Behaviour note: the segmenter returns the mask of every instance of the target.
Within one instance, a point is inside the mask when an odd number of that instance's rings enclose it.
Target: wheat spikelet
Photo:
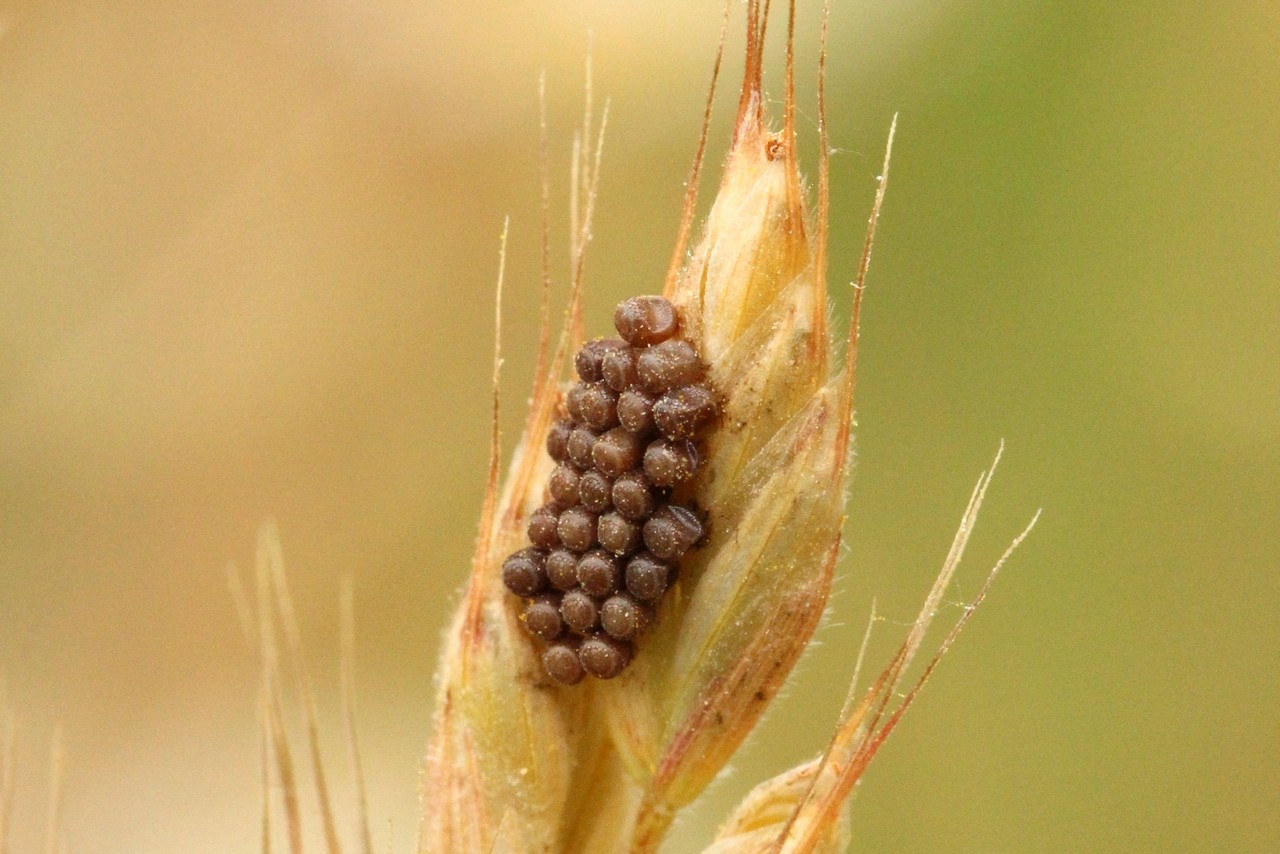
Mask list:
[[[819,73],[819,160],[816,213],[810,212],[796,154],[793,42],[795,3],[788,4],[786,90],[781,130],[769,130],[761,76],[768,4],[749,0],[746,61],[732,144],[714,203],[693,251],[687,251],[708,126],[705,120],[664,294],[677,308],[680,332],[707,365],[707,381],[718,404],[718,419],[704,438],[697,477],[669,489],[671,501],[686,501],[706,514],[710,530],[701,546],[689,552],[629,666],[608,681],[559,686],[543,670],[539,645],[522,626],[516,599],[503,586],[503,560],[535,541],[556,536],[535,515],[547,500],[552,463],[544,449],[554,420],[565,413],[563,375],[570,351],[582,343],[582,262],[590,235],[604,121],[595,124],[589,100],[574,147],[571,298],[559,344],[552,354],[545,316],[548,270],[544,235],[544,323],[535,382],[524,431],[499,490],[497,371],[501,358],[495,349],[493,433],[488,485],[469,582],[444,642],[433,731],[423,771],[420,851],[653,851],[659,847],[675,815],[707,786],[752,729],[805,649],[825,608],[839,551],[850,462],[859,312],[874,229],[884,197],[887,153],[854,286],[854,309],[839,359],[826,320],[828,178],[824,91]],[[853,783],[913,699],[917,685],[895,709],[889,707],[956,567],[990,478],[984,475],[938,583],[902,650],[861,703],[850,702],[824,755],[757,787],[724,826],[710,851],[838,851],[848,840],[847,798]],[[536,557],[529,557],[507,583],[523,597],[543,588]],[[825,69],[826,9],[818,64]],[[580,674],[561,673],[561,682],[576,682]],[[501,264],[496,329],[500,330]]]

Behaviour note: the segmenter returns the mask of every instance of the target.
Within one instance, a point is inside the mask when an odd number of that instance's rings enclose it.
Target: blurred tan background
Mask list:
[[[64,833],[70,852],[255,851],[259,818],[255,672],[225,586],[225,564],[251,565],[258,524],[278,520],[313,664],[340,799],[351,791],[337,726],[337,592],[342,574],[355,575],[358,675],[375,841],[381,851],[411,850],[438,635],[466,571],[484,476],[492,285],[502,216],[512,215],[503,420],[509,450],[531,374],[538,270],[537,72],[547,70],[553,157],[557,286],[563,286],[568,153],[588,32],[593,32],[597,94],[613,98],[586,308],[598,334],[617,298],[657,288],[669,251],[719,25],[719,2],[375,2],[7,3],[0,9],[0,668],[18,721],[15,850],[35,850],[43,833],[51,728],[62,723],[67,751]],[[884,661],[939,566],[971,485],[1003,436],[1009,449],[953,600],[973,594],[983,571],[1038,505],[1045,518],[865,779],[854,806],[856,849],[889,851],[1272,850],[1279,848],[1280,450],[1280,12],[1274,3],[834,3],[829,91],[834,157],[833,278],[853,267],[891,114],[902,112],[892,178],[868,294],[848,553],[822,640],[730,773],[679,827],[671,851],[695,850],[750,784],[816,753],[836,716],[873,595],[885,616],[869,661]],[[801,130],[812,170],[817,2],[801,3]],[[720,163],[741,53],[736,21],[710,163]],[[847,289],[836,287],[835,313],[847,313]]]

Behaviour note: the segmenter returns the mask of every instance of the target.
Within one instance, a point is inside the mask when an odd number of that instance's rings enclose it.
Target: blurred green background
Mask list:
[[[538,282],[537,76],[546,68],[553,163],[557,287],[564,288],[568,155],[589,31],[593,34],[596,94],[613,99],[586,297],[590,332],[602,333],[617,298],[657,289],[668,257],[720,21],[718,2],[375,2],[8,3],[0,15],[0,666],[18,722],[15,848],[33,851],[43,835],[50,731],[60,721],[67,748],[64,830],[69,851],[256,851],[259,794],[255,671],[226,590],[224,564],[250,565],[259,522],[277,518],[321,693],[323,725],[341,798],[351,791],[338,730],[336,600],[341,575],[355,575],[359,691],[377,850],[410,851],[439,635],[467,569],[484,477],[492,291],[501,218],[511,214],[503,425],[509,450],[532,372]],[[1280,8],[1274,2],[1184,3],[835,2],[828,90],[833,147],[833,293],[841,317],[891,115],[902,117],[865,314],[856,470],[845,554],[828,625],[755,738],[674,836],[670,851],[694,850],[748,786],[817,752],[836,716],[873,596],[882,615],[868,666],[887,658],[942,560],[972,483],[1003,437],[1007,453],[952,600],[959,603],[1037,506],[1045,518],[865,778],[853,807],[857,851],[1279,850],[1280,450]],[[800,133],[813,172],[817,2],[800,4]],[[741,21],[736,19],[710,164],[720,164],[739,67]]]

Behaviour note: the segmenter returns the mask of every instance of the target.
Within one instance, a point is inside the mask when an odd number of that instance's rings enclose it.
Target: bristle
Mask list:
[[[731,0],[724,1],[721,27],[697,146],[686,184],[686,191],[678,230],[663,289],[663,296],[669,299],[673,293],[679,273],[684,264],[688,241],[695,213],[702,167],[704,162],[712,112],[730,19]]]
[[[355,685],[354,620],[353,583],[350,575],[345,575],[342,580],[340,596],[340,664],[342,715],[349,756],[355,778],[356,792],[356,814],[361,854],[372,854],[373,850],[368,817],[368,806],[363,759],[359,743],[356,724],[357,714]]]
[[[846,362],[844,370],[844,391],[847,409],[853,411],[856,386],[857,362],[859,348],[861,311],[876,229],[886,193],[889,168],[897,121],[895,113],[888,133],[881,173],[877,182],[877,187],[856,275],[853,282],[854,291],[846,347]],[[847,436],[843,444],[847,444]]]

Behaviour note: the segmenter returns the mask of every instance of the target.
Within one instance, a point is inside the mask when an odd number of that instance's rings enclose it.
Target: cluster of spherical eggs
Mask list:
[[[635,297],[618,304],[613,320],[621,339],[598,339],[586,343],[574,357],[579,381],[566,395],[567,416],[552,425],[546,447],[557,466],[548,480],[549,503],[532,513],[527,530],[532,546],[510,555],[503,565],[503,582],[510,591],[526,601],[520,618],[529,633],[547,643],[541,656],[545,672],[559,683],[575,684],[587,675],[606,680],[619,675],[631,661],[635,639],[654,621],[656,606],[672,583],[681,557],[705,536],[705,520],[693,508],[670,501],[672,490],[695,475],[698,467],[697,433],[716,416],[715,399],[704,381],[706,369],[694,348],[679,335],[679,318],[673,305],[662,297]]]

